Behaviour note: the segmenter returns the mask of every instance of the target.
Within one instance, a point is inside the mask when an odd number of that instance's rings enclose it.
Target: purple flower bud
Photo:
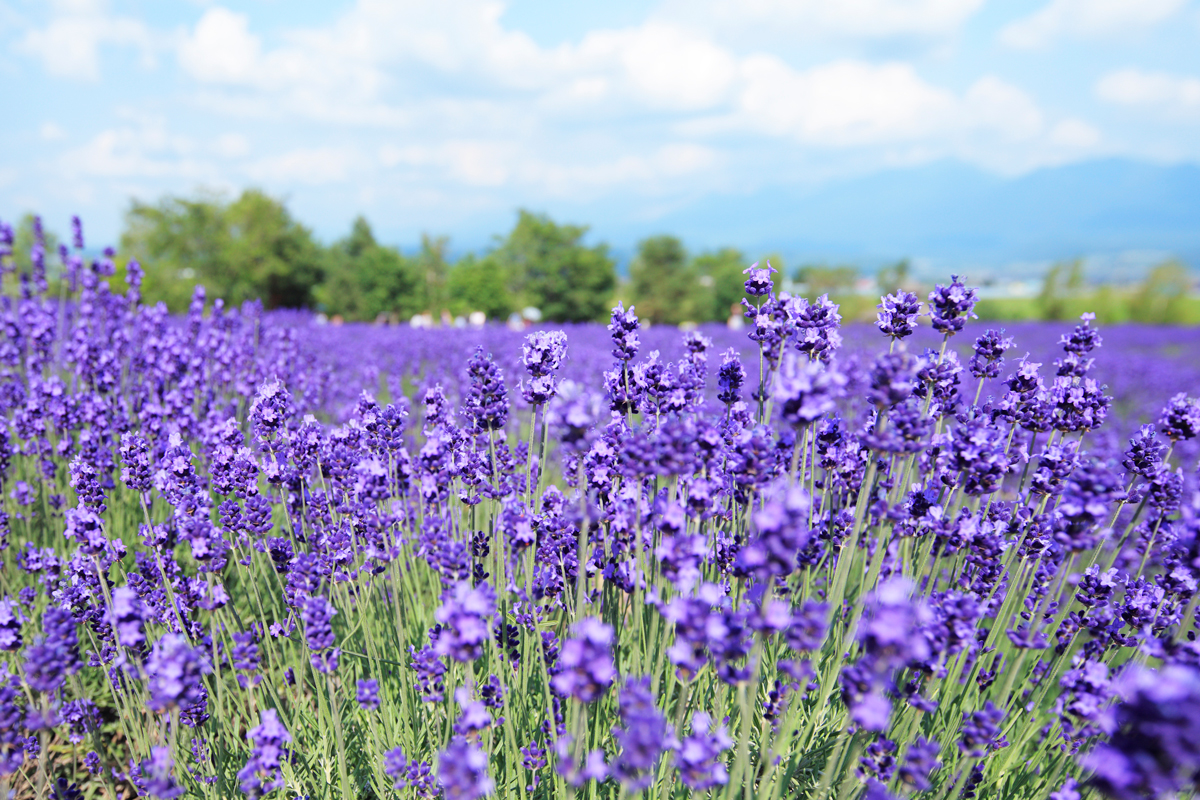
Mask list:
[[[551,686],[559,696],[572,697],[586,703],[597,701],[612,684],[616,677],[611,651],[614,633],[612,628],[594,617],[586,617],[573,625],[575,636],[564,643],[559,656],[558,672],[551,680]]]
[[[152,747],[151,758],[132,768],[130,777],[141,793],[163,800],[172,800],[183,795],[186,790],[176,782],[172,774],[173,762],[169,747]]]
[[[712,731],[712,717],[704,712],[696,712],[691,719],[691,734],[684,739],[675,753],[675,763],[680,772],[680,777],[685,786],[696,791],[704,791],[728,783],[729,777],[721,755],[734,745],[724,724]]]
[[[759,262],[756,262],[742,272],[751,276],[745,281],[744,286],[746,293],[753,296],[760,296],[767,295],[773,290],[773,282],[770,275],[777,272],[770,264],[768,258],[765,268],[759,268]]]
[[[0,650],[9,651],[15,651],[21,648],[23,644],[21,626],[26,619],[18,604],[13,601],[10,597],[6,596],[0,602]]]
[[[998,377],[1004,363],[1003,353],[1013,346],[1013,338],[1004,336],[1004,330],[997,331],[990,329],[977,338],[974,344],[974,354],[968,362],[968,366],[971,373],[976,379],[993,378]]]
[[[504,385],[502,372],[489,355],[485,356],[482,347],[478,347],[468,361],[467,372],[470,387],[463,406],[464,413],[472,420],[473,430],[479,432],[503,428],[507,420],[509,409],[509,403]]]
[[[1001,724],[1006,714],[1005,709],[996,707],[989,699],[981,711],[964,713],[961,737],[958,743],[959,751],[972,758],[981,758],[991,751],[1008,746],[1002,731]]]
[[[1194,438],[1200,433],[1200,401],[1181,392],[1175,395],[1164,409],[1160,418],[1159,423],[1164,433],[1173,443]]]
[[[612,772],[628,791],[637,792],[644,790],[652,783],[659,759],[664,751],[679,745],[674,740],[673,732],[664,715],[656,708],[648,676],[640,679],[629,679],[621,690],[618,702],[622,726],[613,730],[613,735],[621,750],[613,764]]]
[[[482,750],[467,742],[464,738],[456,736],[439,756],[438,777],[446,800],[474,800],[492,793],[495,787],[491,778],[487,775],[488,757]]]
[[[247,738],[253,749],[245,765],[237,774],[241,791],[252,797],[260,797],[284,786],[284,780],[280,770],[283,759],[289,754],[285,746],[291,741],[291,736],[279,719],[276,709],[265,709],[260,712],[260,724],[247,732]]]
[[[111,620],[119,644],[125,647],[140,648],[146,639],[143,627],[146,612],[136,591],[127,586],[116,588],[112,594]]]
[[[895,340],[909,336],[914,332],[916,320],[920,314],[920,301],[916,295],[906,291],[901,290],[882,298],[878,308],[876,326],[881,332]]]
[[[76,621],[69,610],[51,605],[45,611],[42,619],[44,635],[35,639],[33,645],[27,648],[25,668],[26,680],[30,687],[41,692],[52,692],[62,685],[67,675],[75,673],[80,667]]]
[[[188,708],[205,700],[207,696],[202,681],[202,676],[212,671],[209,660],[202,650],[192,648],[184,636],[177,633],[167,633],[155,644],[145,666],[145,671],[148,681],[148,708],[160,713],[175,708]]]
[[[373,679],[362,679],[357,681],[356,694],[356,699],[360,707],[364,710],[372,711],[378,709],[380,703],[378,682]]]
[[[523,347],[522,363],[533,379],[532,383],[522,389],[524,399],[532,405],[542,405],[554,396],[556,387],[552,376],[559,367],[566,354],[567,340],[566,334],[561,331],[538,331],[528,336]]]
[[[835,402],[843,393],[847,380],[841,372],[834,368],[811,361],[802,362],[795,358],[785,358],[774,388],[774,398],[779,403],[780,415],[783,421],[796,428],[808,425],[836,410]]]
[[[485,582],[474,588],[467,583],[458,583],[452,592],[443,596],[443,604],[435,613],[435,619],[444,626],[434,646],[439,655],[448,655],[460,662],[474,661],[480,657],[489,634],[488,624],[495,612],[495,591]]]
[[[336,671],[339,652],[335,649],[326,656],[324,652],[334,647],[335,637],[332,628],[332,618],[338,613],[330,601],[321,595],[307,597],[301,609],[301,618],[304,625],[307,645],[312,652],[311,661],[314,668],[321,672],[327,673]]]
[[[967,289],[957,275],[953,275],[950,286],[936,285],[934,290],[929,294],[928,299],[933,326],[935,330],[949,336],[959,332],[963,329],[966,319],[974,316],[973,309],[977,301],[976,289]]]
[[[937,742],[918,736],[906,752],[904,762],[899,771],[900,781],[915,792],[922,792],[928,790],[932,784],[930,777],[932,773],[941,767],[941,762],[937,759],[941,749]]]
[[[257,438],[265,442],[272,442],[280,435],[292,413],[291,396],[280,380],[273,379],[260,385],[249,412],[249,419],[252,431]]]

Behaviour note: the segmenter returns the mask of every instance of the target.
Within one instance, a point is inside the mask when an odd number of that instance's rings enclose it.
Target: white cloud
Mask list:
[[[60,0],[54,4],[54,13],[45,28],[28,30],[17,45],[18,51],[39,58],[47,72],[55,76],[94,81],[100,79],[99,51],[101,44],[116,44],[136,47],[141,50],[144,64],[152,66],[154,59],[154,40],[146,26],[139,20],[130,17],[114,16],[108,13],[107,4],[101,0]]]
[[[249,166],[247,173],[256,180],[313,185],[321,185],[341,182],[346,179],[356,160],[353,153],[343,148],[327,147],[297,148],[278,155],[261,158]]]
[[[220,7],[214,7],[207,10],[196,25],[194,33],[180,41],[178,53],[181,66],[196,79],[207,82],[254,83],[263,77],[260,71],[260,40],[249,32],[248,17]]]
[[[1104,76],[1097,82],[1095,90],[1098,97],[1110,103],[1129,106],[1138,106],[1155,108],[1171,116],[1187,117],[1200,115],[1200,77],[1181,76],[1160,72],[1151,72],[1130,68],[1112,72]]]
[[[235,133],[226,133],[217,137],[212,145],[212,149],[217,155],[227,158],[238,158],[249,154],[251,147],[246,137]]]
[[[1097,146],[1102,140],[1102,135],[1095,127],[1081,120],[1075,119],[1065,119],[1053,126],[1049,133],[1049,139],[1052,144],[1060,147],[1077,150],[1089,150]]]
[[[399,166],[440,168],[457,181],[470,186],[498,186],[507,182],[511,173],[506,163],[512,160],[515,151],[512,147],[492,142],[470,141],[449,141],[432,146],[414,145],[400,147],[393,145],[384,145],[380,150],[379,157],[380,163],[389,168]]]
[[[1184,6],[1188,0],[1051,0],[1048,4],[1029,16],[1019,19],[1002,28],[999,35],[1003,43],[1014,48],[1029,49],[1043,47],[1064,35],[1091,37],[1119,36],[1160,23]]]
[[[899,37],[940,37],[954,34],[968,18],[984,4],[982,0],[802,0],[668,0],[660,14],[666,18],[705,29],[718,36],[751,34],[759,38],[817,41],[826,40],[831,37],[869,40]]]
[[[150,117],[136,119],[129,125],[103,130],[81,146],[64,152],[59,159],[59,166],[68,178],[102,177],[107,178],[178,178],[201,179],[215,174],[210,167],[195,158],[195,144],[190,138],[170,133],[164,120]]]
[[[708,40],[672,25],[652,22],[637,28],[591,33],[563,62],[569,69],[617,73],[638,99],[655,108],[676,110],[709,108],[725,97],[737,73],[737,63],[732,54]],[[610,81],[603,77],[581,78],[598,88]]]
[[[798,73],[776,56],[759,55],[747,58],[743,63],[744,87],[738,100],[743,123],[777,135],[789,135],[810,143],[841,146],[921,137],[938,128],[951,115],[955,101],[950,93],[928,85],[917,76],[910,64],[894,63],[877,66],[859,61],[842,60]]]
[[[797,139],[804,143],[834,147],[862,146],[904,142],[948,143],[966,136],[997,136],[1003,140],[1020,141],[1036,137],[1043,129],[1042,115],[1033,100],[1019,89],[990,75],[977,80],[961,97],[924,81],[910,64],[899,62],[877,65],[862,61],[842,60],[803,71],[794,70],[773,55],[747,58],[742,66],[746,85],[739,100],[739,126]]]
[[[46,121],[39,127],[39,135],[45,141],[61,141],[67,139],[67,133],[56,123],[52,121]]]
[[[671,142],[642,155],[618,154],[587,159],[572,158],[570,154],[547,155],[532,145],[482,141],[450,141],[431,146],[417,145],[384,145],[379,152],[379,163],[388,168],[403,167],[433,170],[463,185],[478,187],[497,187],[509,184],[533,188],[556,195],[568,195],[583,188],[602,188],[638,182],[651,184],[663,179],[681,178],[713,166],[719,159],[711,148],[691,142]]]

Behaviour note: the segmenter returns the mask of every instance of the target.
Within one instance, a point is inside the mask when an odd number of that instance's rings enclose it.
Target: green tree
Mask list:
[[[403,320],[423,309],[424,289],[416,264],[394,248],[378,244],[367,220],[360,215],[353,223],[350,234],[330,247],[325,281],[313,291],[316,299],[326,313],[356,320],[375,320],[381,315],[395,315]]]
[[[537,306],[547,320],[580,322],[603,319],[607,315],[616,283],[615,266],[604,243],[589,248],[580,242],[588,230],[587,226],[559,225],[544,214],[535,214],[522,209],[512,231],[489,256],[504,271],[511,295],[519,305]]]
[[[805,286],[805,294],[811,296],[818,296],[822,294],[834,295],[852,291],[858,276],[858,269],[852,266],[842,266],[832,267],[824,265],[808,265],[798,268],[794,279]]]
[[[308,229],[294,220],[282,202],[256,189],[248,189],[230,204],[219,195],[203,194],[193,199],[167,196],[154,205],[134,201],[126,213],[125,228],[121,238],[122,253],[140,261],[147,272],[143,292],[148,301],[164,300],[174,311],[184,308],[195,284],[204,284],[212,297],[222,297],[230,304],[259,297],[267,308],[309,306],[313,299],[312,293],[323,277],[325,254]]]
[[[908,288],[911,268],[910,263],[906,258],[894,264],[881,268],[876,275],[876,282],[882,295],[894,294],[900,290]]]
[[[489,257],[478,259],[472,253],[459,260],[450,270],[447,282],[451,309],[455,314],[468,314],[480,310],[492,319],[505,319],[514,309],[514,303],[508,289],[505,273],[501,265]]]
[[[680,240],[672,236],[662,235],[642,240],[638,246],[638,253],[630,265],[631,289],[639,317],[655,324],[676,325],[695,316],[696,297],[698,286],[696,277],[688,268],[686,252]]]
[[[1081,293],[1085,286],[1085,281],[1082,260],[1076,259],[1070,262],[1057,262],[1050,267],[1043,277],[1042,289],[1037,298],[1037,303],[1041,313],[1041,318],[1047,320],[1064,320],[1072,317],[1068,301]]]
[[[32,267],[30,252],[35,240],[34,231],[35,214],[25,213],[14,230],[13,253],[13,260],[17,273],[31,273]],[[56,234],[43,226],[43,237],[45,258],[44,264],[48,278],[56,276],[61,268],[58,252],[59,240]]]
[[[415,260],[415,266],[423,286],[422,310],[429,312],[436,318],[444,311],[449,310],[448,278],[450,269],[446,254],[449,241],[448,237],[432,237],[427,234],[422,234],[421,249]]]
[[[693,258],[690,267],[700,288],[696,300],[696,321],[701,322],[707,321],[724,322],[728,319],[745,295],[744,286],[746,276],[743,272],[748,265],[743,254],[734,248],[724,248],[717,251],[700,254]]]
[[[1191,281],[1187,268],[1181,263],[1175,260],[1169,260],[1156,266],[1150,271],[1133,298],[1131,304],[1131,315],[1135,321],[1156,324],[1176,324],[1182,322],[1186,311],[1185,302]]]

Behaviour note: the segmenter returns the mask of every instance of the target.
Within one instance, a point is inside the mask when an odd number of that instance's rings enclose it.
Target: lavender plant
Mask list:
[[[836,304],[775,294],[769,265],[747,271],[749,338],[716,328],[688,335],[641,329],[633,308],[616,307],[610,325],[518,334],[498,329],[438,332],[321,328],[302,316],[208,302],[201,289],[182,319],[140,302],[140,267],[131,261],[118,294],[111,253],[86,264],[78,221],[60,292],[44,275],[44,244],[30,275],[13,274],[11,228],[1,223],[0,366],[0,790],[12,797],[628,798],[1042,798],[1191,796],[1200,783],[1200,654],[1196,618],[1200,564],[1197,365],[1152,371],[1164,333],[1096,330],[1088,317],[1056,343],[1042,328],[964,335],[976,295],[956,277],[921,301],[907,292],[881,299],[877,328],[842,328]],[[1024,331],[1036,351],[1009,361]],[[722,351],[714,382],[707,377],[711,349]]]

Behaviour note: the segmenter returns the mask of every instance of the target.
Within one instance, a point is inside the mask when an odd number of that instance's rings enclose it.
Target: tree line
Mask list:
[[[408,252],[378,241],[367,219],[357,216],[347,235],[326,246],[293,217],[283,202],[255,188],[231,200],[219,195],[167,196],[151,203],[133,200],[126,212],[120,243],[121,264],[135,257],[144,269],[143,296],[149,302],[164,301],[173,312],[185,310],[196,283],[232,304],[259,298],[266,308],[306,308],[349,320],[406,321],[416,315],[461,317],[478,311],[495,320],[533,306],[549,321],[575,322],[604,320],[617,299],[636,304],[640,319],[656,324],[723,322],[737,312],[749,259],[734,247],[690,255],[678,237],[663,235],[642,239],[629,265],[628,281],[619,281],[614,258],[605,244],[585,245],[586,226],[559,223],[544,215],[520,209],[513,228],[487,251],[450,259],[448,238],[423,235],[418,249]],[[1094,286],[1084,279],[1082,261],[1054,264],[1045,274],[1038,297],[985,300],[976,308],[982,317],[994,319],[1064,319],[1078,316],[1079,309],[1096,311],[1101,322],[1200,322],[1200,305],[1190,292],[1191,277],[1185,266],[1171,260],[1151,269],[1138,287]],[[885,267],[872,274],[873,292],[858,293],[859,271],[855,266],[807,264],[787,273],[779,255],[768,256],[779,272],[777,284],[813,297],[826,293],[841,304],[844,319],[872,319],[878,294],[920,288],[905,260]],[[32,215],[18,225],[13,253],[21,270],[33,240]],[[45,230],[46,254],[54,254],[58,237]]]
[[[138,260],[146,272],[143,294],[150,301],[163,300],[173,310],[185,308],[195,283],[204,283],[210,294],[234,303],[259,297],[267,308],[309,308],[348,320],[407,319],[419,314],[459,316],[481,311],[494,320],[529,307],[537,308],[546,320],[575,322],[605,319],[619,292],[616,263],[606,244],[585,244],[586,226],[558,223],[546,215],[520,209],[514,227],[487,252],[449,259],[447,238],[425,235],[415,253],[379,242],[366,218],[356,217],[348,234],[326,247],[275,198],[252,188],[230,202],[215,196],[166,197],[154,203],[134,201],[126,213],[120,254]],[[678,239],[663,235],[643,241],[630,268],[631,283],[627,288],[644,319],[658,323],[725,320],[741,296],[746,258],[731,248],[689,257]]]

